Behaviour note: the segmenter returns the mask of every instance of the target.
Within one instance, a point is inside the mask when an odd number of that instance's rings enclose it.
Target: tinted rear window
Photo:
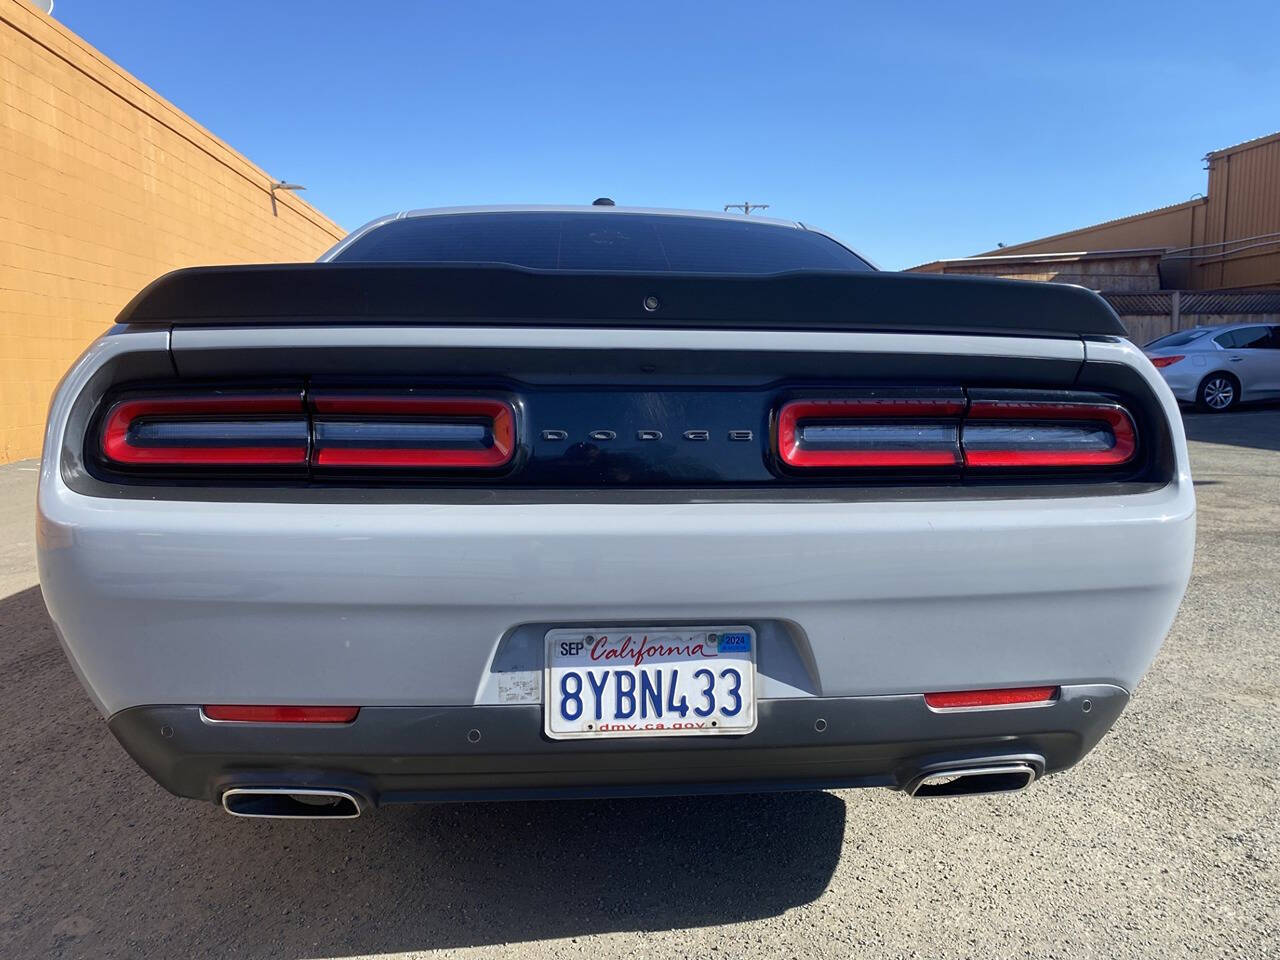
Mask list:
[[[1263,348],[1267,347],[1271,338],[1271,333],[1269,328],[1261,326],[1254,326],[1227,331],[1215,338],[1217,343],[1227,349],[1238,349]]]
[[[501,263],[540,269],[761,274],[806,269],[869,271],[869,265],[838,243],[816,232],[743,220],[618,213],[571,213],[527,212],[420,216],[391,221],[370,231],[334,258],[342,262],[430,262]]]
[[[1208,334],[1211,331],[1200,329],[1192,329],[1173,333],[1149,342],[1145,346],[1149,348],[1177,347],[1188,344]]]

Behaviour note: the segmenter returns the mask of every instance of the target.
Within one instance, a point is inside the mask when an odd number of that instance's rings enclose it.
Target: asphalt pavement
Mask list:
[[[351,822],[257,822],[232,819],[211,805],[171,797],[142,773],[107,732],[62,655],[35,585],[32,521],[35,463],[0,466],[0,740],[6,780],[0,795],[0,957],[344,957],[357,956],[614,957],[1271,957],[1280,953],[1280,414],[1275,407],[1219,416],[1187,415],[1199,504],[1197,557],[1189,593],[1165,647],[1113,732],[1080,765],[1017,796],[918,801],[880,790],[718,798],[388,808]]]

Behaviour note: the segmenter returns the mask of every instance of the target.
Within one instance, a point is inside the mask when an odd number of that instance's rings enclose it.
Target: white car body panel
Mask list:
[[[353,510],[323,503],[207,502],[97,498],[71,490],[58,467],[69,406],[108,356],[170,336],[157,332],[99,339],[70,372],[54,399],[39,490],[40,569],[47,602],[69,655],[105,714],[142,704],[236,702],[384,705],[538,701],[537,685],[501,695],[489,669],[501,639],[521,624],[770,620],[792,625],[811,659],[808,683],[771,671],[763,653],[759,697],[848,696],[1045,683],[1110,683],[1131,691],[1161,644],[1189,576],[1194,546],[1194,497],[1180,420],[1173,395],[1138,349],[1124,342],[882,334],[785,334],[790,349],[803,342],[823,350],[833,338],[861,349],[1054,356],[1075,352],[1134,367],[1157,391],[1173,432],[1177,476],[1166,486],[1138,495],[1037,498],[764,502],[617,503],[365,504]],[[564,335],[562,347],[645,338],[692,348],[774,349],[780,335],[757,331],[538,331],[541,344]],[[290,329],[290,343],[337,346],[357,338],[364,343],[503,342],[532,331],[420,329],[314,329]],[[180,329],[172,335],[176,361],[232,335],[232,331]],[[253,343],[279,346],[280,331],[234,331],[251,368]]]

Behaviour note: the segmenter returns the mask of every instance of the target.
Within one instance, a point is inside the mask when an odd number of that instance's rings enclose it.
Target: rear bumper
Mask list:
[[[366,707],[352,724],[337,726],[276,725],[207,722],[197,706],[147,706],[125,710],[110,719],[111,730],[140,765],[173,794],[217,802],[226,789],[250,787],[304,787],[348,790],[372,806],[399,803],[595,796],[685,794],[871,786],[903,788],[927,768],[999,757],[1025,757],[1042,775],[1069,767],[1087,753],[1113,724],[1129,698],[1123,689],[1107,685],[1064,686],[1059,699],[1048,705],[956,712],[931,711],[920,696],[813,698],[761,701],[758,730],[736,738],[550,742],[543,735],[539,706]]]
[[[762,700],[808,697],[860,697],[1008,686],[1108,683],[1131,691],[1150,664],[1176,613],[1189,573],[1194,543],[1194,506],[1189,480],[1143,494],[1030,500],[633,504],[378,504],[358,505],[101,501],[56,486],[41,493],[40,566],[46,601],[69,656],[105,714],[155,703],[349,704],[362,706],[540,704],[543,636],[550,627],[730,623],[750,624],[761,637],[758,696]]]

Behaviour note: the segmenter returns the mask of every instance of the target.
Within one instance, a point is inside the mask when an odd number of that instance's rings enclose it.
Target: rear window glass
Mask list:
[[[804,269],[867,271],[873,269],[849,250],[824,235],[806,230],[743,220],[637,214],[526,212],[428,215],[391,221],[373,229],[333,258],[342,262],[414,262],[499,263],[542,269],[659,272],[762,274]]]
[[[1265,348],[1270,340],[1270,330],[1266,327],[1257,326],[1238,329],[1226,332],[1215,338],[1217,343],[1225,348],[1230,349]]]
[[[1209,331],[1192,329],[1176,332],[1154,340],[1146,344],[1146,348],[1157,348],[1182,346],[1190,343],[1207,335]]]

